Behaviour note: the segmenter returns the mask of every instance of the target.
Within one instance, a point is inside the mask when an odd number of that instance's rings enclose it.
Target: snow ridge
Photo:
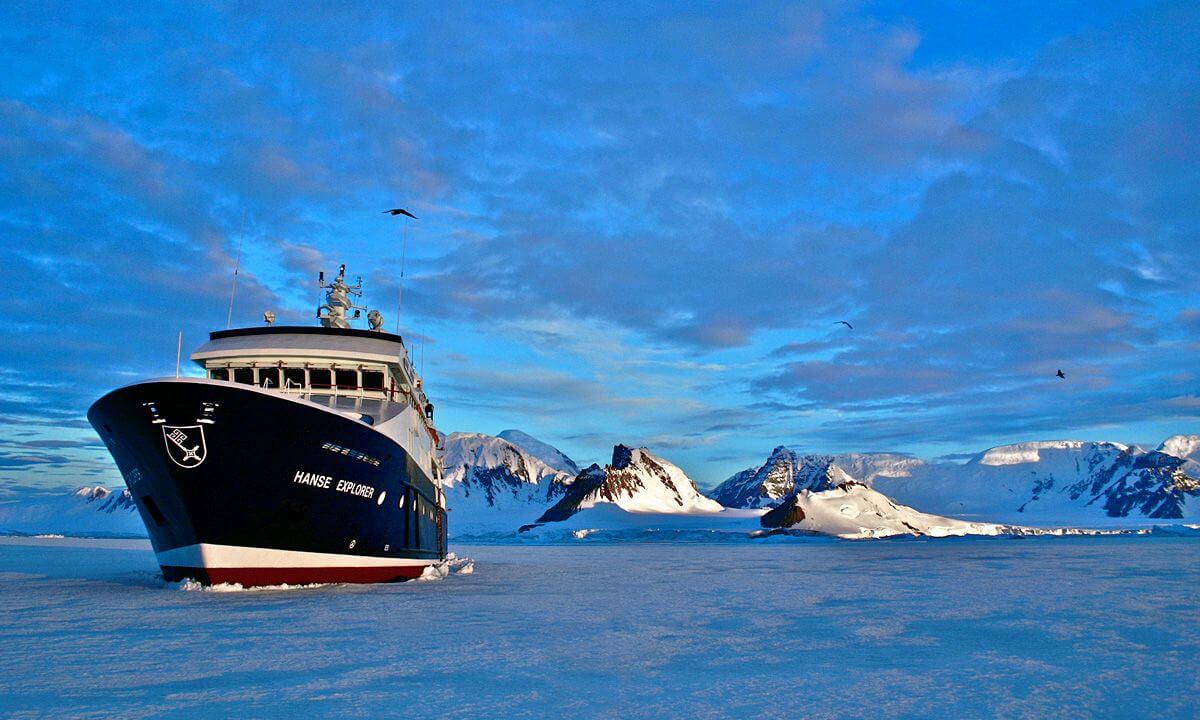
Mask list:
[[[556,471],[569,474],[572,478],[580,473],[580,469],[573,460],[556,448],[531,436],[523,431],[512,429],[499,432],[498,437],[518,447]]]
[[[850,538],[878,538],[904,534],[937,537],[971,535],[996,535],[1007,531],[1004,526],[991,523],[974,523],[928,514],[894,502],[884,495],[858,482],[846,481],[831,489],[815,492],[805,489],[795,490],[760,518],[761,526],[768,528],[789,528]]]
[[[1157,448],[1158,452],[1164,453],[1175,457],[1200,463],[1200,435],[1176,435],[1168,438]]]
[[[74,491],[73,495],[84,500],[88,503],[97,503],[96,510],[106,513],[123,512],[136,512],[136,505],[129,490],[124,488],[117,492],[102,486],[83,486]]]
[[[1029,442],[993,447],[976,456],[970,462],[985,465],[1013,465],[1038,462],[1041,458],[1041,452],[1046,450],[1075,451],[1079,452],[1086,451],[1098,452],[1109,451],[1117,453],[1127,451],[1129,447],[1119,443],[1059,440],[1061,441],[1047,441]]]

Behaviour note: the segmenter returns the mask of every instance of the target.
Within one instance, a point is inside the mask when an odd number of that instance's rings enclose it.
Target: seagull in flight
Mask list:
[[[1061,379],[1065,379],[1065,375],[1061,369],[1058,369],[1056,374],[1056,378],[1057,377]]]
[[[853,330],[854,329],[852,325],[848,322],[843,320],[833,323],[836,324],[842,324],[846,325],[849,329]]]
[[[395,209],[386,210],[381,213],[384,214],[389,214],[393,216],[402,215],[408,216],[413,219],[417,219],[417,217],[406,210],[401,208],[393,208]]]

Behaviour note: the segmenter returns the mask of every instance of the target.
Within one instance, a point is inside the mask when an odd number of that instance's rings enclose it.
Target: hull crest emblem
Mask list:
[[[199,425],[185,426],[176,426],[162,425],[161,428],[168,455],[175,464],[186,469],[194,468],[202,464],[206,457],[206,447],[203,427]]]

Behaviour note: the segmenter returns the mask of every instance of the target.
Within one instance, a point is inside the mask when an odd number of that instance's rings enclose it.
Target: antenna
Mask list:
[[[319,271],[318,280],[318,293],[316,318],[320,319],[321,315],[322,295],[321,290],[325,288],[324,275],[324,270]]]
[[[402,305],[406,258],[407,234],[407,222],[404,222],[402,228],[402,248],[401,269],[399,283],[395,329],[397,335],[400,331],[400,321]]]
[[[247,209],[243,207],[243,212],[237,245],[235,266],[235,270],[232,282],[228,312],[226,329],[230,328],[235,295],[238,276],[240,268],[240,248],[244,235]]]
[[[407,220],[405,220],[401,231],[402,237],[402,252],[396,316],[395,327],[395,332],[399,335],[403,293],[403,285],[405,274],[407,239]],[[402,215],[415,220],[416,216],[402,208],[394,208],[392,209],[383,211],[383,214],[387,214],[394,217]]]
[[[179,379],[180,375],[181,347],[182,343],[182,331],[179,331],[177,341],[177,351],[175,371],[175,377]]]

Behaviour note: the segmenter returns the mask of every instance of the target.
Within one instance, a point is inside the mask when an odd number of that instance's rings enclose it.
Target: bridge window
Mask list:
[[[277,368],[264,368],[259,370],[259,375],[258,384],[263,387],[277,389],[281,387],[280,376],[280,370]]]
[[[249,368],[232,368],[233,375],[233,379],[235,382],[247,384],[254,384],[254,374],[253,369]]]
[[[300,388],[305,386],[305,370],[302,368],[283,368],[284,383],[283,388]]]
[[[229,373],[227,369],[223,368],[214,368],[209,370],[209,378],[217,380],[229,380]]]
[[[310,384],[311,388],[328,389],[332,386],[332,374],[330,370],[326,368],[314,368],[309,371],[310,377]]]
[[[371,371],[370,370],[362,372],[362,380],[364,389],[371,390],[384,390],[384,373],[381,371]]]
[[[358,372],[355,370],[348,370],[338,369],[336,372],[336,383],[339,389],[358,389]]]

